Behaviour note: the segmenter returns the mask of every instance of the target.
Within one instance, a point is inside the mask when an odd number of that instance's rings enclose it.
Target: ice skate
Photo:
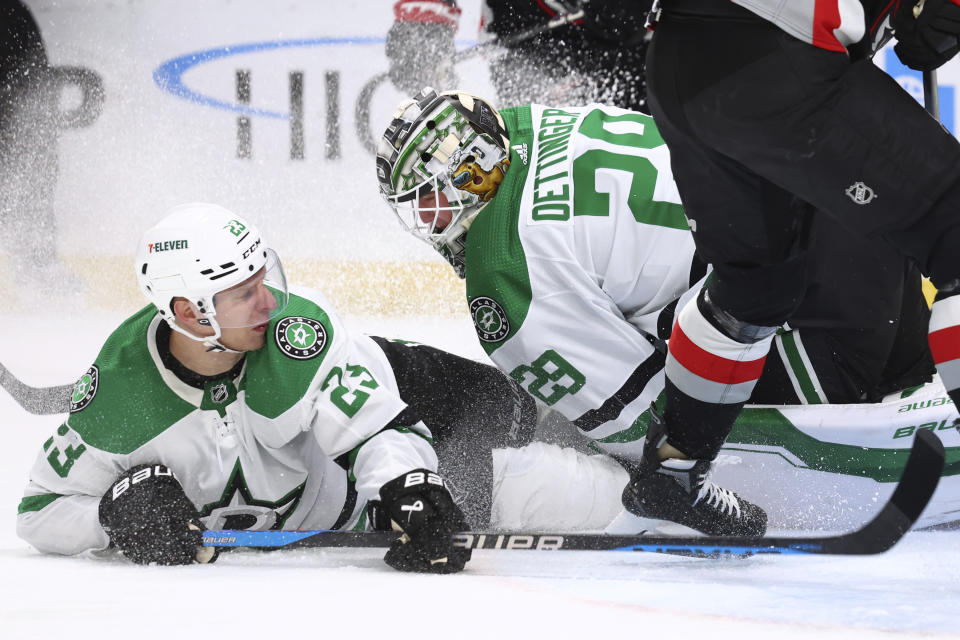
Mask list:
[[[623,491],[622,500],[625,509],[640,518],[670,521],[709,535],[758,536],[765,534],[767,517],[761,508],[741,498],[731,491],[722,488],[709,481],[712,460],[689,460],[676,458],[658,459],[657,450],[666,438],[666,428],[662,417],[651,406],[651,419],[640,464],[631,474],[631,479]]]

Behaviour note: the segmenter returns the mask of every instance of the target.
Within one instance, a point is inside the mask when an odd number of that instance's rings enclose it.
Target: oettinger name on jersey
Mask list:
[[[470,305],[470,311],[479,339],[485,342],[496,342],[502,340],[509,334],[510,326],[506,313],[499,303],[489,297],[482,296],[472,299]]]
[[[281,319],[275,326],[275,340],[277,345],[284,354],[294,359],[303,360],[312,358],[319,354],[326,345],[327,337],[326,332],[321,323],[314,319],[300,316],[292,316]]]
[[[99,370],[97,366],[93,365],[79,378],[75,384],[72,394],[70,408],[70,413],[74,413],[80,411],[90,404],[97,392],[99,376]]]

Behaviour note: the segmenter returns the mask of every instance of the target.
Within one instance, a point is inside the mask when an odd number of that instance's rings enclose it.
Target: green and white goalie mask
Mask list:
[[[289,298],[286,276],[277,254],[264,243],[258,228],[218,204],[194,203],[174,207],[162,220],[143,235],[137,250],[136,267],[140,288],[173,330],[203,343],[213,350],[233,351],[219,342],[223,329],[246,328],[265,324],[282,312]],[[175,298],[184,298],[195,305],[201,317],[200,323],[210,326],[215,333],[211,336],[197,336],[178,324],[173,309]]]
[[[495,195],[509,165],[509,140],[500,114],[482,99],[467,93],[455,91],[439,93],[427,86],[416,96],[400,104],[380,142],[377,157],[377,172],[381,193],[408,232],[430,244],[453,265],[459,276],[464,278],[464,240],[471,223],[479,212]]]

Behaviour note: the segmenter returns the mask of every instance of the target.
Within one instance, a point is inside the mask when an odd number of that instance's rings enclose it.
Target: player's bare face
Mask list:
[[[450,224],[452,217],[452,212],[447,207],[449,207],[449,199],[441,192],[431,191],[419,198],[418,203],[419,216],[422,222],[428,224],[436,219],[434,230],[435,234],[441,232]]]
[[[261,268],[258,272],[243,282],[215,295],[216,318],[222,329],[221,342],[227,347],[240,351],[256,350],[264,346],[267,327],[270,319],[270,312],[277,308],[278,304],[273,294],[264,283],[266,268]]]

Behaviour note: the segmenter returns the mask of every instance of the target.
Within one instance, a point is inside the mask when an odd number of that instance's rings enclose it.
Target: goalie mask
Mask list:
[[[455,91],[439,93],[427,86],[416,97],[401,102],[379,145],[377,157],[377,172],[381,192],[408,232],[430,244],[450,262],[460,277],[464,277],[464,255],[466,234],[474,218],[495,195],[509,165],[509,140],[500,114],[482,99],[467,93]]]
[[[250,327],[265,323],[280,314],[289,299],[286,278],[277,254],[265,245],[258,228],[224,208],[213,204],[194,203],[174,207],[162,220],[143,235],[137,250],[136,264],[139,287],[173,330],[205,344],[210,350],[233,351],[219,342],[223,329]],[[215,333],[211,336],[197,336],[177,324],[173,308],[174,298],[186,298],[196,307],[202,324],[210,326]]]

